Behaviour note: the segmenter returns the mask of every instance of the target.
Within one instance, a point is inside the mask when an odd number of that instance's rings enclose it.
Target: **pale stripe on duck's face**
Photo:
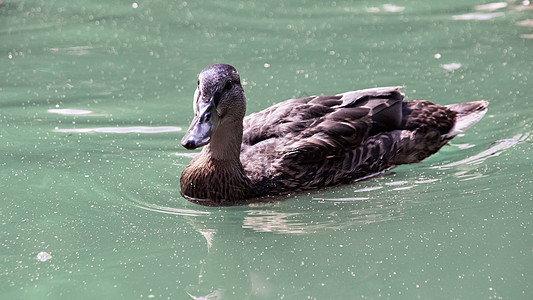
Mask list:
[[[232,66],[226,65],[213,65],[204,69],[199,75],[198,86],[195,92],[193,100],[194,118],[187,132],[181,142],[184,147],[190,150],[203,146],[209,143],[212,135],[221,120],[227,116],[230,119],[242,121],[245,111],[245,99],[244,92],[240,83],[240,78],[238,73]]]

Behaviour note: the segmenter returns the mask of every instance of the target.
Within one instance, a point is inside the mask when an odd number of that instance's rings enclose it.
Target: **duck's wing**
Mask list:
[[[399,91],[400,87],[385,87],[349,92],[332,96],[314,96],[306,98],[288,100],[272,106],[260,112],[252,114],[245,118],[242,150],[249,155],[253,153],[264,153],[269,154],[271,160],[281,160],[287,163],[311,163],[331,157],[344,155],[347,150],[359,146],[366,137],[376,131],[389,129],[399,125],[402,118],[401,103],[404,95]]]

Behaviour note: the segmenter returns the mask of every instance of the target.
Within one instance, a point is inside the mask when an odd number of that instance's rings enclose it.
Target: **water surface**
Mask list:
[[[0,293],[4,299],[280,299],[401,298],[528,299],[532,297],[533,240],[531,224],[533,211],[532,146],[532,77],[533,9],[519,1],[490,3],[479,0],[427,1],[272,1],[254,2],[162,1],[4,1],[0,6],[0,255]],[[248,114],[284,99],[386,85],[403,85],[408,99],[427,99],[443,104],[484,99],[490,101],[489,111],[481,122],[422,163],[397,168],[370,179],[345,186],[292,196],[282,202],[225,208],[208,208],[189,203],[179,195],[179,175],[192,156],[178,144],[192,117],[192,99],[198,72],[210,63],[229,63],[239,69],[248,98]]]

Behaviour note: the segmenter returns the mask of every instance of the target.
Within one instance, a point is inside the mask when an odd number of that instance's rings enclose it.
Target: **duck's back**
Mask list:
[[[456,121],[456,112],[452,109],[425,101],[416,101],[402,102],[403,94],[399,91],[400,87],[387,87],[349,92],[333,96],[315,96],[284,101],[259,112],[251,114],[244,119],[244,131],[241,152],[241,161],[246,172],[259,196],[266,194],[273,194],[310,189],[346,183],[396,165],[417,162],[439,150],[453,135],[446,136],[452,129]]]

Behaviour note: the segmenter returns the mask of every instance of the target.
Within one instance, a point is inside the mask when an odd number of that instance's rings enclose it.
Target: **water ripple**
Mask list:
[[[63,115],[71,115],[69,116],[78,115],[88,115],[92,113],[93,112],[89,110],[77,109],[50,109],[46,112],[53,113]]]
[[[335,198],[329,198],[315,197],[311,199],[313,200],[328,201],[336,201],[340,202],[347,201],[357,201],[368,200],[371,198],[369,197],[353,197]]]
[[[367,12],[372,13],[377,13],[381,11],[382,10],[386,12],[390,12],[394,13],[401,12],[405,10],[405,7],[401,6],[397,6],[392,4],[384,4],[380,7],[382,8],[376,7],[367,7],[366,10]]]
[[[490,3],[482,5],[475,6],[475,9],[479,11],[494,11],[499,9],[504,8],[508,6],[508,3],[504,2],[497,2],[493,3]]]
[[[171,207],[161,206],[153,204],[147,203],[141,203],[137,201],[135,201],[137,207],[146,210],[161,213],[174,215],[187,216],[191,216],[195,217],[208,215],[211,213],[207,211],[201,211],[189,209],[183,209]]]
[[[498,17],[504,16],[504,13],[500,12],[495,12],[497,13],[472,13],[460,15],[454,15],[452,18],[455,20],[489,20]]]
[[[49,50],[53,53],[65,54],[70,55],[80,56],[88,54],[89,52],[92,48],[91,46],[71,46],[73,47],[57,48],[49,48]]]
[[[77,128],[63,129],[55,128],[53,132],[70,133],[154,133],[177,132],[182,130],[182,127],[168,126],[151,127],[145,126],[133,126],[131,127],[111,127],[89,128]]]
[[[490,148],[478,154],[459,161],[454,162],[444,165],[431,167],[437,169],[448,169],[456,166],[463,165],[473,165],[480,164],[488,158],[498,156],[504,152],[505,150],[525,141],[530,137],[530,133],[516,135],[509,139],[504,139],[496,141]]]

